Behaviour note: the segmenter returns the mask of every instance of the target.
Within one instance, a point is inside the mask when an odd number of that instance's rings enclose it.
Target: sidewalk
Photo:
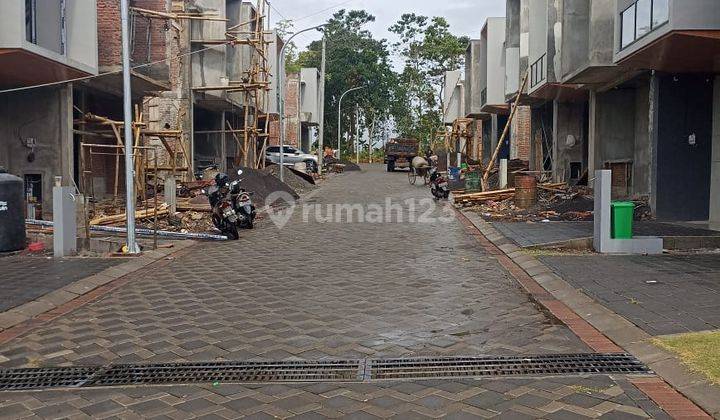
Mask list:
[[[713,385],[705,378],[690,372],[675,355],[657,347],[650,342],[652,335],[672,330],[693,331],[716,328],[718,311],[717,296],[720,286],[717,282],[720,265],[718,255],[615,256],[611,257],[599,255],[532,256],[538,252],[526,252],[475,213],[463,212],[464,216],[490,241],[529,275],[533,284],[542,287],[537,293],[548,293],[568,307],[571,313],[549,309],[561,318],[575,316],[587,322],[616,344],[645,363],[668,383],[706,411],[716,417],[720,416],[720,387]],[[656,384],[646,387],[639,382],[640,388],[651,394]],[[659,392],[660,397],[668,394]]]

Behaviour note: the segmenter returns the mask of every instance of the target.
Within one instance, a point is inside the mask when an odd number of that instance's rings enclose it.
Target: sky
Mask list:
[[[342,9],[363,9],[376,17],[376,22],[368,28],[373,32],[376,38],[385,38],[393,41],[393,36],[387,29],[399,20],[400,16],[404,13],[414,13],[430,17],[435,16],[443,16],[448,20],[452,33],[459,36],[466,35],[472,38],[479,38],[482,27],[487,17],[505,16],[505,0],[499,0],[270,0],[273,7],[271,11],[271,20],[273,24],[282,16],[295,22],[295,30],[300,30],[323,23],[335,12]],[[296,43],[302,50],[312,41],[319,38],[319,34],[313,31],[296,37]]]

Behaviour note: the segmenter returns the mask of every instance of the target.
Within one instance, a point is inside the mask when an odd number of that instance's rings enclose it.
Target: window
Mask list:
[[[669,0],[653,0],[652,17],[652,27],[654,28],[659,26],[665,23],[669,20]]]
[[[636,4],[636,20],[637,24],[636,28],[636,37],[639,38],[651,31],[651,25],[652,21],[651,12],[651,0],[639,0]]]
[[[621,13],[621,49],[625,48],[665,23],[669,21],[669,0],[637,0]]]
[[[532,89],[546,79],[545,75],[546,71],[545,70],[545,61],[546,55],[541,56],[536,62],[531,65],[531,78],[530,83]]]
[[[635,8],[635,4],[634,4],[624,11],[621,16],[622,32],[622,47],[624,48],[631,44],[636,39],[635,34],[635,15],[636,17]]]

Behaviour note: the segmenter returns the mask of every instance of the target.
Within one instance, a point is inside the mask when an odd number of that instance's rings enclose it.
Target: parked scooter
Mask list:
[[[431,166],[429,170],[429,181],[431,192],[435,199],[448,199],[449,197],[450,191],[447,179],[438,171],[437,162],[438,157],[434,154],[430,159]]]
[[[203,191],[208,197],[210,205],[212,209],[212,221],[216,228],[220,230],[222,234],[233,240],[239,239],[238,229],[252,229],[254,225],[254,220],[256,216],[256,210],[251,200],[252,192],[248,192],[240,187],[241,179],[230,182],[229,178],[225,173],[221,173],[215,176],[215,185]],[[238,169],[237,175],[242,175],[243,171]]]

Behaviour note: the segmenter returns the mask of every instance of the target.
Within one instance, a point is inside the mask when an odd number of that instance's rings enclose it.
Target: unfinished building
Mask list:
[[[709,221],[716,226],[720,219],[720,186],[718,102],[718,71],[720,20],[715,2],[708,0],[587,0],[556,2],[546,0],[530,1],[507,0],[508,17],[505,54],[506,94],[516,93],[515,69],[524,66],[521,44],[525,30],[522,17],[528,13],[528,58],[529,90],[522,102],[532,106],[533,156],[537,145],[542,149],[543,167],[558,181],[577,182],[595,170],[605,168],[612,170],[614,197],[646,199],[659,219]]]

